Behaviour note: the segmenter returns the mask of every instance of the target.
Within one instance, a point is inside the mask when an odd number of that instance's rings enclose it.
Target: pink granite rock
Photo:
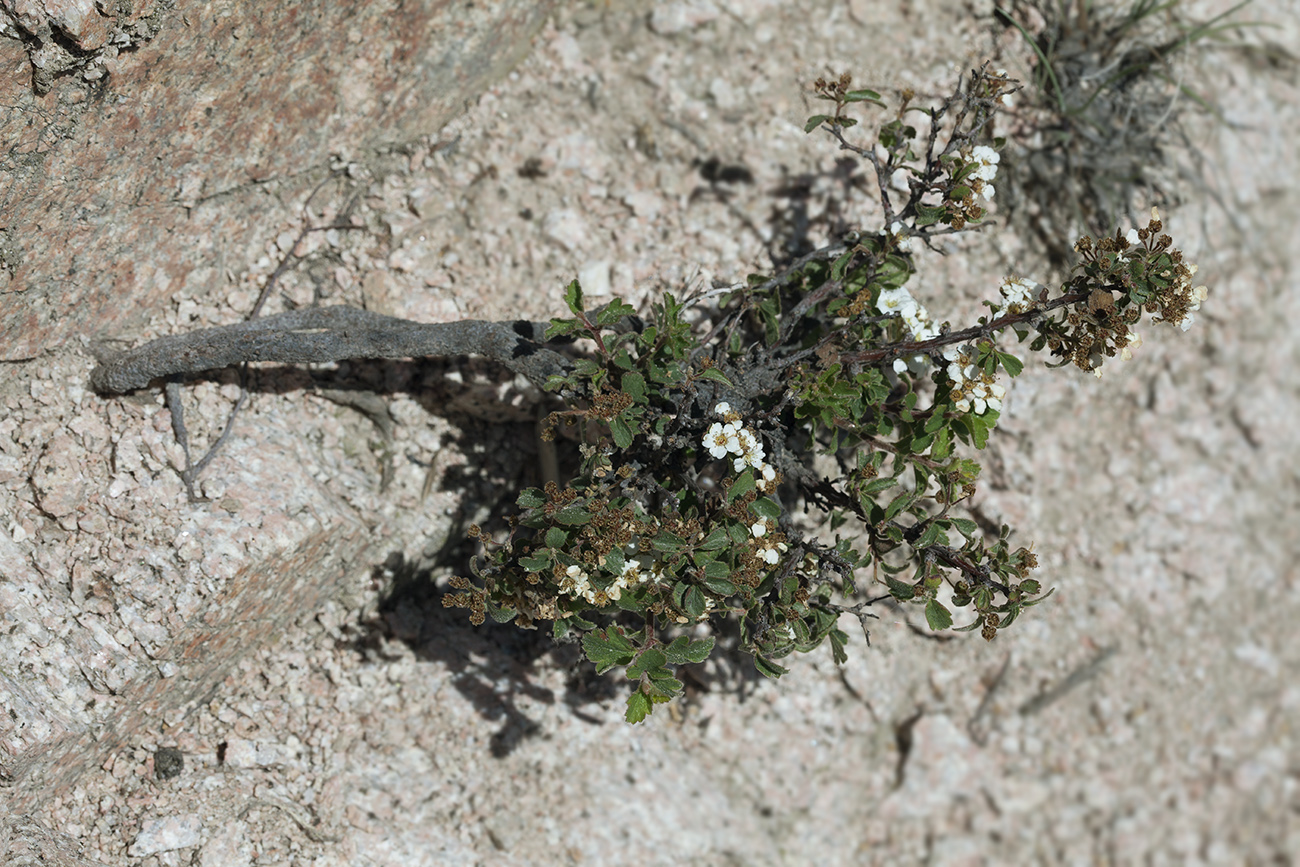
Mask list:
[[[243,4],[226,1],[139,17],[153,5],[142,3],[130,22],[103,18],[91,0],[33,3],[28,0],[4,0],[0,10],[42,40],[52,28],[84,49],[104,48],[92,60],[58,58],[48,44],[26,54],[17,40],[0,39],[0,98],[11,108],[0,120],[0,140],[12,143],[0,161],[0,294],[0,359],[26,359],[75,335],[134,337],[151,314],[194,281],[241,266],[244,253],[260,239],[280,233],[288,213],[265,200],[266,185],[325,166],[332,156],[356,159],[433,134],[524,52],[555,3],[512,0],[490,4],[463,4],[438,0],[401,4]],[[117,41],[134,50],[118,54]]]

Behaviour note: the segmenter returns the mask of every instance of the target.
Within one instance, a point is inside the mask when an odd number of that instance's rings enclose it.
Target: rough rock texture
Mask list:
[[[282,179],[314,174],[318,181],[327,165],[407,143],[438,129],[496,76],[518,59],[554,3],[527,0],[474,4],[437,0],[403,3],[241,3],[230,0],[177,4],[139,3],[121,20],[103,16],[92,1],[39,3],[7,0],[0,15],[10,14],[28,42],[0,38],[0,96],[7,108],[0,120],[0,212],[5,214],[0,244],[0,359],[32,358],[75,335],[116,335],[133,332],[183,287],[214,285],[247,267],[235,250],[256,246],[285,216],[274,199]],[[103,76],[70,67],[46,93],[32,74],[48,67],[40,52],[72,41],[81,49],[99,49],[111,29],[132,50],[95,61]],[[132,34],[146,18],[158,35],[148,41]]]
[[[349,159],[393,151],[438,129],[523,55],[552,6],[550,2],[357,4],[134,3],[104,14],[105,3],[8,1],[0,6],[0,142],[0,353],[6,361],[41,356],[75,336],[135,334],[175,298],[180,287],[203,288],[245,268],[223,258],[276,233],[286,209],[273,198],[285,176],[313,184]],[[135,738],[141,723],[157,724],[210,695],[242,654],[278,637],[303,610],[319,610],[363,569],[386,556],[353,507],[327,501],[309,476],[283,476],[280,491],[258,490],[275,512],[259,525],[262,542],[218,540],[200,550],[212,525],[180,531],[191,565],[221,582],[166,617],[113,603],[134,625],[113,635],[74,610],[86,594],[112,597],[110,585],[169,570],[146,554],[129,563],[105,553],[104,544],[125,552],[132,544],[95,506],[107,493],[83,477],[87,467],[131,472],[168,457],[161,439],[150,458],[107,428],[73,434],[56,423],[25,441],[32,457],[32,506],[76,535],[100,540],[83,549],[65,537],[42,565],[23,552],[22,518],[9,508],[0,542],[0,608],[5,622],[26,635],[0,665],[0,779],[9,783],[0,812],[10,816],[63,789]],[[37,820],[4,827],[6,863],[24,863],[21,843],[51,863],[64,863],[30,832]],[[8,426],[16,421],[14,367],[5,368]],[[223,515],[242,510],[237,487],[224,492]],[[136,844],[133,856],[161,850],[169,836],[160,831],[159,841]],[[68,677],[104,698],[76,701]],[[311,514],[293,521],[294,502]],[[178,592],[193,594],[192,582],[183,578]]]
[[[470,364],[356,363],[316,370],[261,368],[231,442],[200,483],[208,503],[189,505],[173,469],[180,458],[157,394],[105,399],[85,389],[93,358],[75,343],[0,371],[0,724],[0,813],[25,812],[108,864],[227,866],[268,863],[409,865],[618,863],[867,864],[1284,863],[1300,846],[1296,817],[1297,615],[1297,364],[1297,70],[1300,6],[1291,1],[1250,7],[1276,28],[1242,31],[1200,60],[1231,123],[1195,129],[1213,193],[1164,216],[1213,292],[1188,335],[1147,330],[1141,351],[1100,380],[1028,362],[989,448],[979,510],[1033,540],[1055,597],[993,643],[929,633],[913,608],[884,609],[869,650],[855,636],[845,668],[816,653],[775,684],[727,656],[691,673],[687,700],[634,729],[619,722],[622,684],[589,677],[573,650],[507,627],[471,628],[421,576],[463,567],[466,552],[443,545],[537,476],[532,396],[512,379]],[[323,174],[281,175],[193,208],[233,207],[251,223],[191,252],[218,262],[163,303],[103,332],[130,342],[240,319],[284,254],[294,255],[267,312],[335,300],[424,321],[559,314],[559,288],[576,274],[644,307],[664,289],[743,278],[844,221],[871,227],[878,211],[845,178],[862,171],[800,127],[813,108],[802,89],[815,76],[851,68],[863,85],[941,95],[964,68],[994,50],[987,5],[931,0],[915,3],[721,1],[574,5],[544,29],[535,53],[453,122],[395,154],[354,154],[311,207],[314,226],[352,212],[359,228],[299,237],[303,204]],[[938,318],[970,319],[1007,272],[1048,279],[1022,240],[996,229],[922,253],[913,291]],[[186,386],[187,416],[199,448],[218,433],[239,392],[232,372]],[[1004,32],[1004,65],[1024,78],[1028,53]],[[184,755],[183,772],[163,779],[155,758],[164,746]],[[1232,5],[1214,2],[1192,10],[1205,18]],[[236,623],[235,641],[206,637]],[[157,290],[144,279],[124,299]]]

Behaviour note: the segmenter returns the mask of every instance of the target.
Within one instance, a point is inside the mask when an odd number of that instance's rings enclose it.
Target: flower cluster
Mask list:
[[[1077,366],[1101,378],[1104,359],[1118,354],[1126,361],[1142,341],[1132,326],[1138,323],[1144,310],[1152,315],[1152,322],[1168,322],[1187,332],[1195,321],[1194,315],[1208,295],[1208,287],[1191,285],[1199,267],[1184,260],[1182,252],[1171,248],[1172,238],[1160,233],[1163,227],[1157,208],[1153,208],[1148,226],[1094,242],[1089,236],[1082,236],[1074,247],[1084,258],[1082,269],[1091,279],[1091,290],[1085,306],[1070,313],[1067,321],[1073,333],[1047,339],[1055,354],[1067,356]],[[1115,290],[1124,292],[1117,300]]]
[[[1006,303],[1004,309],[1008,312],[1014,314],[1023,313],[1034,305],[1036,297],[1043,287],[1031,280],[1020,278],[1008,278],[1000,287],[1001,294]]]
[[[580,565],[570,565],[562,573],[559,582],[559,592],[574,598],[581,598],[591,604],[601,607],[610,602],[617,602],[624,591],[635,585],[642,584],[662,576],[662,572],[656,564],[648,566],[631,557],[626,560],[621,573],[609,586],[602,590],[591,584],[589,575]]]
[[[876,307],[879,312],[886,315],[898,314],[907,326],[914,340],[919,341],[931,339],[939,335],[939,329],[932,321],[925,307],[915,300],[904,285],[893,289],[884,290],[880,293]],[[900,374],[909,368],[918,373],[923,367],[925,357],[917,354],[910,361],[900,358],[895,360],[893,364],[894,370]]]
[[[1208,289],[1207,285],[1191,286],[1192,280],[1198,270],[1198,266],[1194,263],[1179,265],[1175,274],[1167,270],[1160,276],[1173,277],[1174,283],[1168,293],[1176,298],[1179,303],[1165,306],[1177,309],[1180,314],[1176,319],[1171,315],[1171,321],[1184,332],[1188,331],[1195,321],[1194,311],[1198,311],[1203,301],[1208,297]],[[1152,321],[1163,321],[1160,316]]]
[[[995,377],[986,373],[975,364],[976,350],[970,344],[962,346],[951,346],[944,350],[944,358],[949,361],[947,373],[953,384],[951,392],[956,408],[964,413],[972,410],[981,415],[988,409],[1001,410],[1005,388],[996,382]]]
[[[753,432],[741,424],[740,416],[725,402],[719,402],[714,409],[715,413],[723,418],[724,422],[714,422],[704,436],[703,445],[713,458],[718,459],[733,455],[733,470],[739,474],[749,467],[754,468],[756,485],[761,492],[768,493],[775,491],[777,480],[776,469],[764,461],[765,451],[761,442]]]
[[[992,148],[982,145],[972,148],[971,159],[980,166],[967,176],[967,180],[972,190],[987,201],[992,199],[994,195],[994,189],[992,182],[996,176],[1000,159],[999,153]]]
[[[788,550],[788,546],[779,538],[775,539],[771,538],[764,539],[773,528],[772,522],[764,519],[760,519],[752,524],[750,530],[752,535],[757,539],[762,539],[756,551],[759,558],[768,565],[776,565],[779,561],[780,555]]]

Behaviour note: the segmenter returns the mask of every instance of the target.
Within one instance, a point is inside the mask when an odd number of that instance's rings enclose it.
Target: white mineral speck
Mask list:
[[[130,856],[138,858],[160,853],[196,846],[200,841],[201,819],[196,815],[187,815],[148,820],[144,822],[141,830],[128,852]]]

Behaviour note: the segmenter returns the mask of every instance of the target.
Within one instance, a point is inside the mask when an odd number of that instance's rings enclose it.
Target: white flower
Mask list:
[[[718,403],[714,408],[714,414],[724,417],[732,411],[730,404],[724,401]]]
[[[992,199],[992,186],[988,186],[996,177],[1000,156],[996,150],[986,146],[978,146],[973,149],[971,159],[980,165],[969,177],[986,182],[986,188],[985,199]]]
[[[1121,349],[1121,357],[1123,361],[1131,360],[1134,349],[1139,348],[1142,344],[1142,338],[1136,331],[1130,330],[1127,342]]]
[[[775,565],[779,560],[779,552],[774,548],[769,547],[762,550],[760,553],[761,558],[769,565]]]
[[[906,372],[908,369],[908,362],[901,358],[899,358],[894,360],[893,364],[893,368],[895,372],[900,374]]]
[[[905,287],[896,288],[882,291],[877,301],[877,310],[884,314],[900,313],[906,309],[915,307],[916,302]]]
[[[912,250],[912,238],[906,234],[907,227],[899,221],[894,221],[890,226],[887,233],[893,237],[896,248],[901,251],[908,252]]]
[[[743,429],[736,434],[740,444],[740,452],[747,457],[753,455],[760,460],[763,456],[763,448],[752,432],[747,429]]]
[[[918,341],[926,340],[939,335],[938,328],[930,321],[928,312],[925,308],[914,302],[912,307],[906,308],[901,312],[901,316],[911,332],[914,339]]]
[[[1125,240],[1131,245],[1135,246],[1140,243],[1140,239],[1136,229],[1130,228],[1125,236]]]
[[[728,452],[729,433],[725,429],[724,425],[714,422],[705,435],[703,444],[713,458],[723,458]]]
[[[767,525],[765,520],[759,520],[752,525],[750,529],[753,536],[757,538],[763,536],[767,531]]]
[[[1032,281],[1023,278],[1007,279],[1001,286],[1000,291],[1008,301],[1029,301],[1032,297],[1036,284]]]
[[[621,596],[621,590],[618,584],[616,582],[604,591],[607,597],[612,601],[618,601]]]

